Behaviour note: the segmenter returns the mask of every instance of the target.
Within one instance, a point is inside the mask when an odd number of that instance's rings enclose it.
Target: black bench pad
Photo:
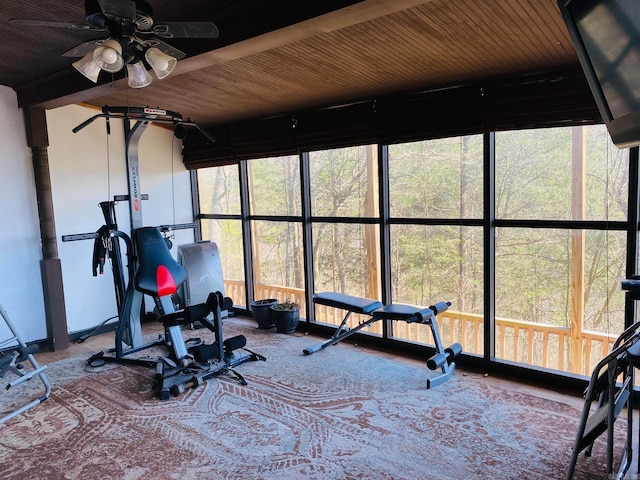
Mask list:
[[[429,308],[423,308],[409,305],[399,304],[391,304],[383,307],[372,312],[372,316],[377,319],[390,320],[409,320],[416,316],[415,321],[422,321],[423,319],[427,319],[433,316],[433,310]]]
[[[626,280],[622,280],[621,285],[622,289],[625,290],[633,292],[640,292],[640,279],[624,279]]]
[[[368,314],[383,307],[382,303],[379,301],[367,298],[359,297],[333,292],[322,292],[314,295],[313,298],[314,303],[320,304],[361,314]]]

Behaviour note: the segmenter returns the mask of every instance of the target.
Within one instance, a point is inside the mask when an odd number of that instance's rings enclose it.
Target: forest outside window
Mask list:
[[[227,290],[234,289],[244,298],[243,283],[251,281],[255,297],[295,298],[304,305],[316,291],[333,291],[390,302],[427,306],[440,301],[452,301],[451,309],[438,317],[444,343],[461,342],[466,353],[528,366],[588,375],[594,363],[604,355],[624,326],[624,296],[620,288],[626,262],[629,153],[613,146],[603,125],[515,131],[430,140],[381,147],[368,145],[304,153],[298,156],[251,160],[230,166],[198,171],[203,238],[219,242]],[[362,332],[405,342],[433,345],[427,329],[391,321],[386,330],[380,322]],[[345,312],[315,307],[312,319],[322,324],[339,324]],[[487,238],[495,242],[495,257],[486,256]],[[495,270],[495,284],[485,284],[487,270]],[[487,157],[494,150],[483,143],[495,137],[495,158]],[[244,180],[248,197],[241,202],[239,186]],[[388,190],[388,204],[381,206],[381,187]],[[489,331],[496,332],[492,343],[483,337]],[[313,280],[312,292],[305,291],[306,280]],[[496,218],[488,223],[485,206]],[[311,260],[312,272],[305,271],[305,260]],[[350,327],[363,320],[353,314]],[[489,306],[495,318],[484,318]],[[495,179],[482,178],[495,169]],[[495,351],[485,352],[486,345],[495,345]],[[252,248],[242,242],[250,237]],[[247,267],[252,280],[244,278]]]

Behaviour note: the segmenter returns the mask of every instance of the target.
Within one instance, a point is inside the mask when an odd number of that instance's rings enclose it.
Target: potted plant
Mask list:
[[[293,301],[287,300],[288,301],[276,303],[270,307],[277,332],[289,334],[294,333],[299,322],[299,312],[300,308],[299,304]]]
[[[274,305],[278,303],[278,299],[262,299],[254,301],[250,305],[252,315],[258,324],[258,328],[263,329],[268,329],[273,328],[275,324],[271,308]]]

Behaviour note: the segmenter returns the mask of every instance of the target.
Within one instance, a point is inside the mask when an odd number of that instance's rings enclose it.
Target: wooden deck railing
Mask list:
[[[582,348],[582,365],[570,365],[570,328],[540,323],[501,318],[496,318],[496,358],[590,376],[593,368],[601,358],[609,352],[618,335],[589,331],[580,332]],[[438,316],[438,323],[443,343],[447,345],[457,342],[462,344],[464,351],[481,355],[484,347],[484,316],[448,310]],[[294,300],[300,304],[302,313],[306,311],[306,304],[303,290],[299,289],[269,285],[257,285],[255,293],[255,298],[274,298],[280,300]],[[434,344],[429,329],[417,324],[407,324],[403,322],[392,322],[393,337],[419,343]],[[346,312],[337,309],[318,305],[315,312],[317,322],[339,325]],[[245,299],[244,281],[225,280],[226,295],[234,299]],[[382,335],[382,322],[377,322],[363,332],[375,335]],[[349,328],[353,327],[369,317],[352,314],[349,321]]]

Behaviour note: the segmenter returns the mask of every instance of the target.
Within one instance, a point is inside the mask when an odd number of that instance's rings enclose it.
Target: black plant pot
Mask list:
[[[278,310],[272,306],[271,309],[272,317],[274,320],[277,332],[280,333],[290,334],[295,332],[299,322],[299,308],[288,310]]]
[[[271,307],[279,302],[277,299],[263,299],[261,300],[257,300],[251,303],[250,307],[253,317],[258,324],[258,328],[265,329],[273,328],[275,324],[272,313]]]

